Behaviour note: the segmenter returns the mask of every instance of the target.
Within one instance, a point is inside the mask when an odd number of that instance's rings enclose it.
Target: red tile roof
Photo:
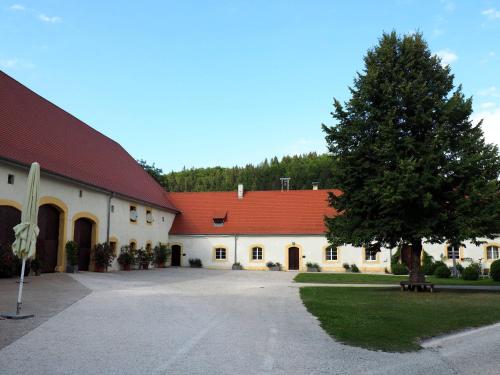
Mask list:
[[[164,190],[137,163],[120,145],[35,93],[4,73],[0,71],[0,158],[10,160],[27,166],[34,161],[39,161],[42,170],[112,192],[128,198],[174,211],[177,210],[164,194]]]
[[[283,192],[279,191],[265,191],[245,192],[243,199],[238,199],[237,192],[166,193],[173,204],[181,210],[181,214],[176,216],[170,234],[312,234],[325,234],[324,215],[334,215],[334,209],[328,206],[328,190],[292,190]],[[227,217],[223,226],[213,226],[214,213],[227,211]]]

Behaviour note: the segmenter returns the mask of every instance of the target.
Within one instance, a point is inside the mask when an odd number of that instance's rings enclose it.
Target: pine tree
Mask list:
[[[420,270],[420,257],[424,240],[435,243],[460,243],[467,239],[476,241],[478,237],[491,237],[500,232],[499,182],[500,160],[497,147],[485,143],[480,124],[474,125],[470,119],[473,101],[464,97],[461,87],[454,89],[453,77],[449,66],[444,66],[438,57],[433,56],[420,33],[402,36],[392,33],[383,35],[376,47],[367,52],[363,73],[358,73],[351,90],[351,98],[343,105],[335,99],[333,116],[337,121],[337,125],[330,127],[323,125],[329,150],[333,159],[332,182],[343,193],[330,196],[330,203],[340,215],[326,219],[329,240],[335,245],[349,243],[359,246],[403,247],[409,254],[410,280],[423,281],[424,277]]]

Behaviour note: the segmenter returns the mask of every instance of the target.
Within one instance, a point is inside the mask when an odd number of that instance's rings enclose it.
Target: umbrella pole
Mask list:
[[[19,289],[18,294],[16,311],[16,315],[19,315],[21,310],[22,300],[22,293],[23,289],[24,277],[25,269],[26,257],[23,257],[21,273],[20,278]]]

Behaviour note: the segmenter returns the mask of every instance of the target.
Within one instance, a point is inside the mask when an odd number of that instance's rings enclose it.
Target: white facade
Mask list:
[[[149,206],[130,200],[115,196],[110,199],[109,193],[65,179],[48,175],[42,172],[40,187],[40,205],[50,204],[56,207],[60,213],[58,263],[55,271],[64,271],[66,259],[64,249],[65,242],[73,239],[74,223],[78,218],[86,218],[93,222],[92,244],[106,242],[108,230],[108,207],[110,207],[109,234],[110,241],[115,242],[118,254],[121,246],[129,244],[133,240],[138,248],[145,247],[148,242],[153,246],[159,243],[166,243],[170,240],[168,235],[175,216],[175,214],[165,210]],[[5,163],[0,163],[0,205],[7,205],[21,209],[24,198],[28,169]],[[130,221],[130,205],[136,206],[138,217],[135,223]],[[150,224],[146,222],[146,210],[150,210],[154,221]],[[14,175],[13,185],[8,183],[8,175]],[[111,269],[119,269],[116,259]]]
[[[348,245],[341,246],[337,250],[337,260],[328,260],[326,251],[329,246],[326,236],[320,235],[170,235],[170,245],[181,245],[181,266],[189,266],[189,258],[200,258],[204,267],[218,269],[231,269],[233,262],[239,262],[246,270],[267,270],[266,263],[270,261],[274,263],[278,262],[282,265],[284,270],[288,270],[288,248],[293,247],[299,248],[299,270],[306,271],[306,262],[317,263],[324,272],[344,272],[343,263],[356,264],[361,272],[372,273],[383,273],[390,270],[391,257],[397,249],[382,249],[376,256],[374,260],[367,260],[365,250]],[[466,247],[461,248],[458,261],[466,266],[472,261],[482,263],[484,268],[488,269],[492,261],[486,259],[486,246],[491,245],[500,246],[500,237],[493,241],[484,239],[485,243],[478,246],[471,243],[466,243]],[[447,258],[447,245],[424,244],[423,249],[437,260],[444,260],[448,265],[452,266],[452,260]],[[263,260],[252,260],[252,251],[254,247],[262,248]],[[226,259],[222,260],[216,259],[214,251],[218,248],[226,248]]]

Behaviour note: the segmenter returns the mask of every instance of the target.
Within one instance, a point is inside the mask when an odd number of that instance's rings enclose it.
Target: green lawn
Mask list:
[[[399,284],[400,281],[404,280],[408,280],[408,276],[382,275],[377,275],[357,273],[300,273],[293,279],[297,282],[306,283],[317,283],[336,284],[340,283],[365,284]],[[431,276],[427,276],[426,280],[437,285],[483,285],[500,286],[500,282],[496,282],[488,278],[475,281],[468,281],[454,278],[442,279]]]
[[[456,291],[428,293],[402,292],[398,289],[376,288],[357,288],[341,287],[335,288],[313,287],[302,287],[299,292],[308,311],[318,318],[323,329],[340,342],[373,350],[394,351],[412,351],[420,349],[419,340],[462,329],[490,324],[500,321],[500,293],[467,291]]]

